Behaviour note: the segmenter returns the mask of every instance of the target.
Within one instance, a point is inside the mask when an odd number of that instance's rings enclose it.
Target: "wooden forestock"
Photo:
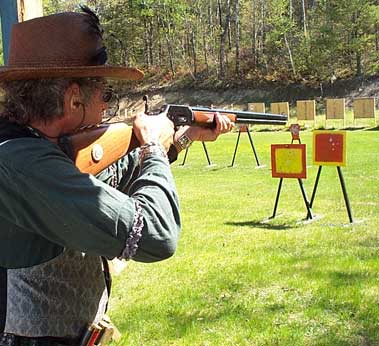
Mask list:
[[[194,124],[198,126],[204,127],[208,127],[213,128],[216,124],[214,120],[215,112],[199,111],[193,111],[194,115]],[[223,115],[228,117],[232,122],[236,122],[236,116],[235,114],[231,114],[223,113]]]
[[[88,173],[95,175],[122,157],[133,149],[139,146],[139,142],[134,135],[131,127],[124,123],[120,122],[98,126],[94,128],[90,128],[69,136],[65,137],[63,144],[71,157],[81,172]]]

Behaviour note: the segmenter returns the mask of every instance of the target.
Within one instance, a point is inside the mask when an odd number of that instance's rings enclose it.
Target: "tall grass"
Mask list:
[[[306,208],[296,179],[284,179],[276,218],[265,222],[272,214],[279,180],[271,177],[270,164],[270,144],[291,142],[289,132],[252,132],[254,144],[263,167],[257,168],[247,135],[242,133],[234,166],[230,166],[237,137],[236,133],[224,135],[217,142],[206,144],[213,166],[208,166],[203,147],[197,142],[190,148],[185,165],[181,167],[182,157],[172,166],[181,199],[183,228],[178,248],[174,258],[155,264],[128,263],[126,270],[115,279],[109,313],[123,335],[120,345],[181,345],[243,346],[252,345],[379,345],[379,153],[379,132],[358,130],[347,132],[347,166],[342,168],[355,223],[350,225],[336,167],[323,167],[312,212],[318,217],[314,222],[304,223]],[[312,131],[302,131],[300,140],[307,145],[308,178],[303,182],[309,198],[318,168],[312,165]]]

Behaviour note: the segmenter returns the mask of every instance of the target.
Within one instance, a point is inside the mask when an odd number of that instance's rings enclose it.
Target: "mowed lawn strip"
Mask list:
[[[213,166],[209,166],[201,143],[195,143],[189,150],[185,166],[181,166],[183,153],[173,167],[181,202],[183,228],[176,255],[169,260],[152,264],[130,262],[120,276],[115,277],[109,313],[123,335],[120,345],[213,345],[217,346],[254,345],[379,345],[379,131],[360,130],[347,132],[347,164],[342,170],[355,223],[350,225],[336,167],[323,167],[313,208],[318,220],[304,224],[306,210],[297,179],[284,179],[276,217],[268,223],[264,221],[272,215],[279,179],[271,177],[270,144],[291,143],[290,132],[251,132],[261,165],[267,166],[258,168],[246,133],[242,133],[234,165],[230,168],[238,133],[223,135],[218,141],[206,144]],[[303,182],[310,199],[318,167],[312,165],[312,131],[302,131],[300,140],[307,145],[308,178]]]

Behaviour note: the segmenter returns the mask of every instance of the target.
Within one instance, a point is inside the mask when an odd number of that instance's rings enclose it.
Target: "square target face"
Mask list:
[[[318,130],[313,132],[313,164],[323,166],[323,165],[338,166],[345,166],[346,162],[346,131],[324,131]]]
[[[306,144],[272,144],[271,147],[271,155],[272,173],[272,177],[287,178],[291,178],[306,179]]]

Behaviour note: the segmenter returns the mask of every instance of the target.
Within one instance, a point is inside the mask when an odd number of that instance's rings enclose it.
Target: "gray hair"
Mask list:
[[[63,108],[65,92],[69,86],[75,83],[79,85],[81,95],[85,104],[87,105],[99,81],[93,78],[76,78],[74,79],[47,79],[25,80],[4,82],[0,85],[5,93],[2,104],[3,108],[0,116],[7,119],[22,125],[29,124],[35,121],[42,121],[46,123],[63,116],[64,108]]]

